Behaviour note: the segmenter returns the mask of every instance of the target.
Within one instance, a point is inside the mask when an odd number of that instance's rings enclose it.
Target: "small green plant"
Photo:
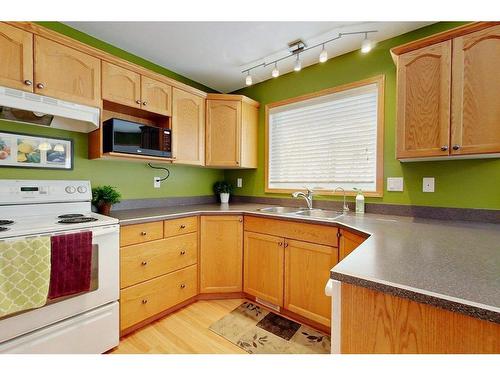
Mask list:
[[[97,207],[104,204],[112,204],[119,203],[121,196],[119,192],[113,187],[108,185],[103,186],[99,186],[92,189],[92,203]]]
[[[228,193],[232,193],[233,191],[233,187],[229,182],[223,181],[219,181],[214,184],[213,189],[215,193],[215,194]]]

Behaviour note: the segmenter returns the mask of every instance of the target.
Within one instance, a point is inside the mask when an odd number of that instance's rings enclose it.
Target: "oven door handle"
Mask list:
[[[93,237],[101,236],[102,235],[114,233],[118,233],[119,232],[119,228],[118,225],[113,225],[115,226],[101,228],[97,229],[93,229],[92,232]]]

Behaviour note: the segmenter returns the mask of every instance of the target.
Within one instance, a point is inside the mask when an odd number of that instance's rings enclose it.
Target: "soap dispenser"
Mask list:
[[[355,210],[356,214],[363,214],[365,211],[365,199],[361,189],[354,188],[354,191],[358,192],[355,198]]]

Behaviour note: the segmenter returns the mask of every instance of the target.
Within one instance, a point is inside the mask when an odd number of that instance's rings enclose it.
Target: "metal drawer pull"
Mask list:
[[[148,105],[147,104],[147,102],[145,101],[141,104],[144,106]]]
[[[187,286],[185,284],[181,284],[180,287],[182,289],[183,289]]]
[[[37,86],[38,89],[44,89],[44,87],[45,87],[43,83],[38,83]]]
[[[142,266],[146,266],[147,265],[147,261],[142,261],[141,264]]]
[[[459,150],[460,149],[460,145],[454,145],[453,148],[453,150]]]
[[[147,232],[143,231],[141,233],[142,236],[146,236],[147,234]]]
[[[186,253],[186,251],[185,250],[181,250],[180,253],[180,255],[185,255]]]
[[[146,299],[144,299],[140,302],[142,302],[142,304],[147,304],[148,300]]]
[[[441,151],[447,151],[448,150],[448,146],[446,145],[441,147]]]
[[[138,100],[136,100],[136,104],[141,104],[141,102],[138,98]]]
[[[31,86],[32,85],[32,81],[27,79],[28,80],[24,80],[24,84],[28,86]]]
[[[180,229],[184,229],[187,227],[183,224],[181,224],[180,227]]]

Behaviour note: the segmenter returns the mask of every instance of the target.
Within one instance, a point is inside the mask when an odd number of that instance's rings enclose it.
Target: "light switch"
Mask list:
[[[162,178],[158,177],[154,177],[154,188],[159,188],[161,187],[161,183],[160,179]]]
[[[435,181],[434,177],[424,177],[423,180],[423,192],[434,192],[435,190]]]
[[[240,188],[242,187],[242,178],[237,178],[237,187]]]
[[[390,191],[395,191],[402,192],[404,188],[403,186],[404,184],[403,177],[391,177],[387,178],[387,190]]]

